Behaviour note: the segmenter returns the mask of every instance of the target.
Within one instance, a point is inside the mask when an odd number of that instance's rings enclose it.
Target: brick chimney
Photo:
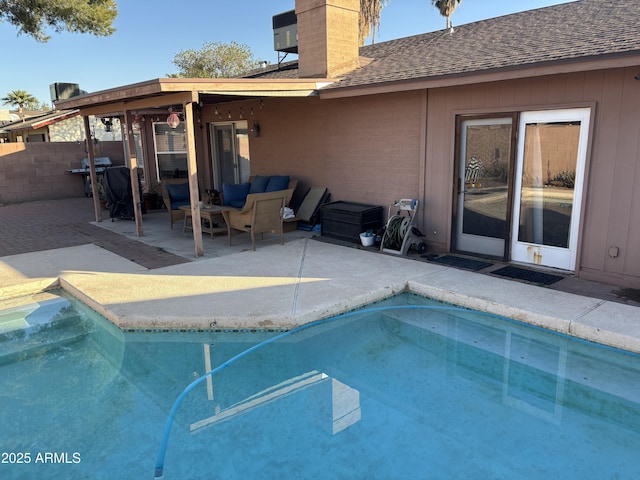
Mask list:
[[[298,52],[299,74],[301,78],[334,78],[359,67],[359,20],[360,0],[295,0],[295,9],[297,16],[298,38]]]

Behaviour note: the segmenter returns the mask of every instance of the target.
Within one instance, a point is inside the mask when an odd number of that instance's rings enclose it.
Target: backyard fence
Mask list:
[[[5,204],[85,195],[83,176],[70,174],[68,170],[80,168],[81,160],[87,156],[84,142],[44,142],[40,143],[0,143],[0,204]],[[95,147],[96,156],[110,157],[113,166],[124,165],[124,154],[122,141],[101,141]]]

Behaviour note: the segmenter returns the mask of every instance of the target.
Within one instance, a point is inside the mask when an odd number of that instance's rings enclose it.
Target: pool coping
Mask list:
[[[105,267],[98,271],[85,264],[61,271],[57,277],[52,275],[23,281],[1,288],[2,292],[29,294],[60,287],[123,329],[289,329],[358,308],[406,291],[451,304],[495,314],[583,339],[634,352],[640,354],[640,308],[430,263],[418,262],[399,256],[368,252],[305,239],[287,242],[286,248],[276,245],[262,247],[255,252],[245,252],[152,270],[144,269],[109,252],[101,253]],[[83,253],[92,256],[97,252],[89,248],[72,247],[56,252],[48,252],[49,258]]]

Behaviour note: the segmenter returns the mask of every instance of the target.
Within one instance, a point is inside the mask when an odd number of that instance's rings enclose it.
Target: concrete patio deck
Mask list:
[[[143,216],[144,237],[135,238],[135,222],[127,220],[91,222],[92,206],[89,198],[0,207],[0,245],[12,244],[19,253],[0,256],[0,296],[13,299],[59,285],[123,328],[289,328],[355,308],[405,290],[459,305],[505,316],[568,334],[640,353],[640,310],[636,302],[616,296],[614,287],[568,278],[550,287],[541,287],[419,260],[318,241],[311,232],[295,231],[287,234],[285,246],[280,245],[278,236],[266,235],[252,252],[248,234],[237,234],[233,247],[227,247],[226,234],[204,239],[205,256],[195,259],[192,232],[183,233],[177,222],[171,231],[166,213],[158,211]],[[65,234],[51,231],[58,223],[66,226],[68,244],[63,239]],[[31,225],[5,229],[3,224],[12,225],[11,219]],[[49,226],[38,233],[37,218]],[[42,244],[44,232],[48,232],[49,242]]]

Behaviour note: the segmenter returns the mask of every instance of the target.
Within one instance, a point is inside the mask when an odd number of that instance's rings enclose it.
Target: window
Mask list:
[[[186,178],[188,173],[187,160],[187,149],[185,127],[184,121],[180,123],[177,128],[172,129],[164,122],[153,123],[154,142],[156,155],[156,163],[159,180],[166,178]]]

